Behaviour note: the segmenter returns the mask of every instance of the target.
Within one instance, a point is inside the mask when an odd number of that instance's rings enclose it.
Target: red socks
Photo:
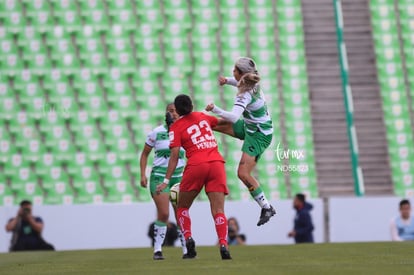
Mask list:
[[[219,213],[214,216],[214,218],[215,226],[220,245],[225,245],[227,248],[227,238],[228,230],[227,219],[224,213]],[[188,208],[181,208],[177,209],[177,216],[179,225],[186,240],[190,237],[192,236],[191,229],[191,221]]]
[[[227,219],[224,213],[219,213],[214,216],[215,226],[220,245],[225,245],[227,248],[227,238],[228,230]]]
[[[190,237],[192,236],[191,229],[191,220],[189,214],[189,209],[187,208],[178,208],[177,211],[177,216],[179,225],[186,240]]]

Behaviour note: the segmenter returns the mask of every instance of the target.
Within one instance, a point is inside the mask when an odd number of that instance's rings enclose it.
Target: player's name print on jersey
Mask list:
[[[190,136],[193,143],[193,144],[197,146],[197,149],[206,149],[213,148],[217,147],[217,143],[210,127],[207,121],[205,120],[201,120],[198,124],[194,124],[187,128],[187,132]]]

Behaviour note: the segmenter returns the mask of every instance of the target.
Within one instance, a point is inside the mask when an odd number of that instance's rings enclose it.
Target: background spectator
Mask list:
[[[32,204],[29,200],[24,200],[20,203],[20,207],[16,217],[9,220],[6,226],[6,232],[13,232],[10,248],[10,251],[17,251],[40,250],[54,250],[53,246],[44,241],[41,235],[44,226],[41,217],[36,217],[32,215]]]
[[[239,233],[240,229],[239,224],[236,218],[232,217],[228,219],[228,244],[231,245],[244,245],[246,241],[246,236],[243,234],[241,234]]]
[[[393,241],[414,241],[414,218],[411,214],[411,209],[410,200],[405,199],[400,201],[399,206],[400,215],[396,217],[391,220],[391,237]]]
[[[305,201],[305,196],[300,193],[295,196],[293,203],[293,206],[296,211],[296,215],[294,221],[294,229],[287,235],[294,238],[296,243],[313,243],[314,241],[312,231],[313,233],[314,228],[311,217],[310,212],[313,207],[311,204]]]

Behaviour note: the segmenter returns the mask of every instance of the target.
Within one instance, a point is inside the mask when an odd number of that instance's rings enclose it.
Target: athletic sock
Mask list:
[[[257,203],[258,203],[261,208],[269,209],[270,207],[270,205],[267,199],[266,198],[264,193],[260,186],[258,187],[252,191],[250,191],[251,196],[252,196]]]
[[[154,225],[154,252],[161,251],[162,249],[162,245],[165,239],[167,230],[167,224],[163,222],[157,220]]]
[[[189,214],[189,209],[187,208],[178,208],[177,211],[177,215],[179,226],[182,230],[182,234],[184,235],[185,240],[192,236],[191,229],[191,220]]]
[[[178,237],[180,241],[183,253],[183,255],[187,254],[187,249],[185,239],[180,227],[181,226],[178,226],[177,231],[178,233]]]
[[[227,240],[228,228],[227,219],[224,213],[219,213],[214,216],[215,226],[220,245],[225,245],[227,248]]]

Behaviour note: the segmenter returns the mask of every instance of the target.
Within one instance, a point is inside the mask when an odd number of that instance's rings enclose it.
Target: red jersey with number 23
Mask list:
[[[214,161],[225,161],[218,150],[217,142],[213,133],[212,128],[218,124],[218,118],[199,112],[193,112],[181,117],[172,124],[169,131],[170,147],[182,147],[186,150],[187,165],[194,165]]]

